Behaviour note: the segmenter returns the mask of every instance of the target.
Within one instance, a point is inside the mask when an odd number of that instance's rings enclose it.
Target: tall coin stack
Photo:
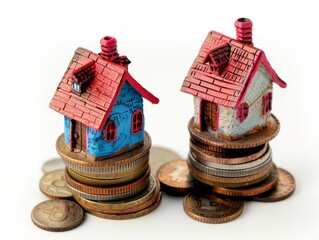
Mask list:
[[[119,56],[117,49],[117,40],[113,37],[107,36],[102,38],[100,42],[102,52],[98,54],[83,48],[78,48],[75,52],[65,73],[50,103],[51,108],[64,116],[64,133],[57,140],[56,147],[66,166],[65,177],[67,185],[77,202],[90,213],[103,218],[118,219],[134,218],[150,212],[159,205],[161,198],[160,186],[158,181],[151,173],[149,165],[149,154],[151,146],[151,139],[149,135],[144,129],[143,97],[155,104],[159,102],[157,98],[141,86],[128,72],[129,59],[125,56]]]
[[[273,88],[274,83],[282,88],[286,88],[286,83],[278,76],[268,61],[263,51],[253,46],[252,37],[252,21],[247,18],[240,18],[235,21],[236,39],[224,35],[216,31],[210,31],[200,49],[183,82],[181,91],[190,94],[194,97],[194,115],[189,122],[188,127],[190,135],[190,149],[188,157],[188,165],[191,175],[200,182],[212,187],[214,193],[230,196],[254,196],[265,192],[275,187],[279,178],[279,172],[272,160],[272,152],[269,143],[279,132],[280,126],[278,119],[272,114]],[[197,216],[217,209],[212,206],[218,205],[221,200],[212,196],[194,196],[184,201],[184,211],[191,216],[195,216],[203,221],[211,221]],[[194,200],[193,208],[189,207]]]
[[[199,181],[208,185],[213,186],[213,190],[218,193],[233,196],[251,196],[260,194],[271,189],[276,185],[278,178],[278,172],[276,166],[273,162],[271,148],[268,142],[276,136],[279,131],[279,122],[273,115],[267,127],[261,131],[236,141],[223,141],[219,139],[215,139],[208,135],[195,129],[193,125],[193,121],[190,121],[188,127],[190,134],[190,149],[188,157],[188,166],[193,177]]]

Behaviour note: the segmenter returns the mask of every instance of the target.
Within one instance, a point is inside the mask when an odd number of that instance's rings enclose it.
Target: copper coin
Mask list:
[[[182,159],[181,158],[178,153],[177,153],[171,149],[164,147],[156,146],[152,146],[150,150],[150,155],[149,162],[151,166],[151,173],[155,175],[160,167],[164,164],[172,160],[178,159]]]
[[[189,171],[186,160],[177,159],[166,163],[159,168],[157,172],[157,176],[161,184],[162,188],[162,190],[172,194],[184,194],[188,193],[193,189],[195,188],[194,184],[194,180]]]
[[[277,167],[273,164],[273,168],[271,174],[263,181],[254,185],[249,186],[240,188],[229,188],[217,187],[213,187],[212,190],[217,193],[228,196],[234,196],[239,197],[237,196],[243,197],[254,196],[265,192],[270,190],[271,189],[275,186],[276,186],[278,179],[279,176]]]
[[[121,220],[127,219],[131,219],[143,216],[150,213],[158,207],[161,201],[162,196],[161,192],[159,192],[157,200],[150,206],[142,210],[135,212],[131,213],[119,214],[113,214],[103,213],[95,211],[93,211],[89,209],[85,209],[87,212],[95,216],[106,219]]]
[[[257,147],[267,143],[275,137],[279,132],[280,128],[280,124],[278,119],[272,114],[268,121],[266,126],[261,130],[251,134],[239,139],[231,141],[225,140],[214,136],[208,132],[204,132],[198,131],[194,125],[194,121],[192,117],[188,124],[188,129],[190,133],[192,139],[193,139],[197,142],[201,143],[203,148],[210,150],[219,150],[223,151],[225,149],[243,149]]]
[[[122,185],[110,187],[100,187],[90,186],[79,182],[74,179],[68,174],[67,170],[65,170],[66,183],[71,187],[85,193],[97,195],[114,195],[132,191],[136,189],[140,189],[141,192],[146,186],[147,186],[149,178],[150,172],[149,168],[143,176],[133,182],[130,182]]]
[[[195,193],[195,192],[187,195],[184,199],[183,205],[185,213],[190,217],[198,221],[206,223],[223,223],[231,221],[235,219],[240,216],[244,208],[244,202],[240,200],[233,200],[219,197],[214,194],[210,193]]]
[[[271,173],[273,166],[271,165],[263,170],[263,171],[257,173],[249,176],[239,177],[220,177],[208,174],[201,171],[197,169],[188,161],[188,165],[190,172],[194,178],[200,182],[201,182],[208,185],[217,187],[236,188],[252,185],[260,182],[266,179]]]
[[[148,203],[152,204],[152,199],[156,198],[160,191],[160,184],[157,178],[152,175],[150,176],[149,185],[143,191],[131,197],[122,200],[116,201],[93,201],[75,196],[74,197],[77,202],[82,206],[93,211],[104,213],[116,213],[114,214],[135,212],[144,209],[145,203]]]
[[[217,164],[223,164],[228,166],[231,167],[231,165],[237,165],[252,162],[257,159],[258,159],[264,155],[270,148],[270,145],[268,148],[268,144],[261,145],[255,150],[258,152],[246,152],[244,156],[228,157],[219,156],[216,154],[212,154],[212,152],[208,150],[206,150],[197,145],[191,141],[190,142],[190,151],[195,158],[199,161],[205,164],[204,162],[209,162]]]
[[[56,158],[48,160],[42,164],[42,168],[41,168],[44,173],[52,172],[53,171],[57,170],[61,170],[65,168],[65,166],[62,159],[60,158]]]
[[[143,145],[141,147],[137,147],[131,150],[132,151],[125,152],[117,156],[101,159],[94,161],[91,160],[83,154],[70,151],[65,145],[64,134],[61,134],[58,138],[56,144],[56,148],[58,153],[62,158],[66,166],[71,169],[79,172],[91,174],[102,174],[120,173],[124,171],[128,171],[133,168],[138,166],[149,161],[149,151],[151,147],[151,139],[149,135],[145,132]]]
[[[72,193],[69,190],[66,185],[64,170],[57,170],[55,171],[49,172],[45,174],[44,175],[40,180],[39,186],[42,193],[51,198],[68,198],[72,197]]]
[[[34,224],[40,228],[49,231],[55,231],[55,232],[71,230],[79,225],[83,222],[85,216],[82,208],[76,203],[72,201],[60,199],[51,200],[45,201],[41,203],[34,207],[31,214],[31,218]]]
[[[278,168],[279,178],[276,186],[271,190],[262,194],[252,197],[253,200],[263,202],[274,202],[283,200],[287,198],[292,195],[295,189],[296,184],[293,175],[287,171],[281,168]]]

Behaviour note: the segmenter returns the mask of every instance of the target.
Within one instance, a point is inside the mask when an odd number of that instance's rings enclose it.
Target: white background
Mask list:
[[[318,102],[318,23],[318,8],[313,1],[213,1],[117,1],[70,1],[22,1],[6,0],[0,2],[0,58],[1,142],[0,179],[1,235],[8,239],[162,239],[319,239],[319,216]],[[130,74],[160,99],[160,103],[155,106],[145,100],[146,130],[150,133],[154,145],[170,148],[186,158],[188,150],[188,138],[187,123],[193,112],[192,96],[179,91],[183,80],[208,32],[214,30],[235,38],[234,20],[242,16],[253,20],[253,40],[255,46],[264,50],[270,63],[278,74],[289,85],[284,90],[275,85],[273,107],[273,112],[281,122],[281,132],[271,143],[275,163],[293,174],[297,184],[295,194],[285,201],[274,203],[248,202],[243,213],[237,220],[228,223],[216,225],[200,223],[188,217],[183,211],[182,199],[164,195],[161,205],[153,212],[141,218],[119,221],[101,219],[88,214],[84,223],[73,231],[54,233],[41,230],[31,223],[30,215],[34,205],[48,199],[37,188],[42,175],[41,166],[46,160],[56,157],[55,140],[63,130],[63,117],[48,107],[51,98],[76,48],[81,46],[100,53],[99,40],[106,35],[116,36],[118,43],[119,53],[128,56],[131,61]]]

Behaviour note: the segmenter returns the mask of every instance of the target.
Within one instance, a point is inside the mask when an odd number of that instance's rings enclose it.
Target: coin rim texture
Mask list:
[[[125,212],[143,204],[148,201],[155,195],[160,191],[160,184],[157,178],[155,177],[151,174],[149,180],[149,185],[141,192],[129,198],[127,198],[117,201],[94,201],[83,198],[76,196],[74,196],[75,200],[82,206],[93,210],[107,213],[118,212]]]
[[[61,199],[52,199],[40,203],[34,207],[31,213],[31,219],[34,224],[38,227],[42,229],[47,231],[60,232],[70,230],[75,228],[80,225],[83,221],[85,217],[85,214],[81,206],[74,202],[69,200]],[[43,210],[44,207],[49,206],[56,204],[61,204],[61,202],[68,205],[69,208],[70,206],[77,209],[75,212],[77,213],[76,218],[71,222],[63,223],[59,222],[60,224],[52,224],[56,222],[50,221],[49,222],[47,218],[41,218],[40,219],[36,212]],[[48,216],[43,214],[40,216]]]
[[[263,181],[259,183],[245,187],[241,188],[233,188],[213,187],[212,190],[217,193],[228,196],[243,197],[248,197],[257,195],[268,191],[276,186],[279,177],[278,170],[275,164],[273,164],[273,168],[271,174]]]
[[[172,160],[162,165],[158,170],[156,175],[160,182],[163,190],[167,190],[164,192],[180,194],[181,193],[187,193],[193,189],[195,188],[195,186],[193,180],[187,181],[183,181],[180,183],[171,180],[171,178],[167,179],[168,170],[169,171],[174,169],[178,166],[181,166],[186,168],[189,173],[189,178],[193,179],[193,177],[190,173],[188,168],[187,161],[185,160],[179,159],[175,159],[177,160]]]
[[[45,173],[41,178],[39,182],[39,187],[41,192],[45,195],[51,198],[61,199],[64,198],[71,198],[72,196],[72,194],[67,187],[66,184],[64,172],[63,168],[62,170],[57,170],[50,172]],[[52,175],[53,177],[52,181],[56,180],[60,180],[62,181],[64,180],[60,178],[63,177],[64,177],[65,186],[64,189],[69,193],[67,194],[60,194],[50,192],[47,188],[44,188],[49,185],[44,183],[46,182],[47,178],[51,177]],[[50,186],[54,187],[57,189],[59,188],[55,186],[51,183]]]
[[[262,202],[275,202],[283,200],[291,196],[294,192],[296,187],[296,183],[294,178],[292,174],[286,170],[282,168],[278,167],[278,172],[279,176],[277,184],[281,181],[283,177],[286,184],[285,186],[287,187],[284,192],[285,193],[281,193],[277,191],[276,186],[271,190],[267,192],[252,197],[252,200]]]
[[[236,170],[228,170],[220,169],[205,165],[201,163],[194,158],[191,153],[189,153],[188,158],[188,160],[192,165],[194,167],[198,170],[204,173],[215,176],[220,177],[226,177],[231,178],[244,177],[256,174],[263,171],[264,169],[268,169],[272,164],[272,159],[271,152],[269,152],[264,156],[263,160],[262,158],[263,162],[257,166],[249,168]]]
[[[85,173],[94,174],[105,174],[117,172],[121,172],[124,170],[128,170],[132,168],[136,167],[141,164],[148,160],[149,151],[151,147],[151,139],[148,133],[145,130],[143,145],[135,148],[130,151],[124,153],[117,156],[99,160],[95,161],[86,158],[84,154],[78,153],[73,152],[67,149],[65,142],[63,133],[59,136],[56,142],[56,149],[58,153],[65,162],[66,166],[76,171]],[[144,156],[147,155],[147,157]]]
[[[102,218],[106,219],[119,220],[124,220],[136,218],[146,215],[153,211],[159,206],[161,202],[162,196],[161,192],[159,192],[157,200],[151,205],[144,209],[136,212],[123,214],[110,214],[93,211],[89,209],[84,208],[89,214]]]
[[[240,200],[234,200],[227,198],[223,198],[219,197],[215,194],[211,193],[206,193],[192,192],[194,193],[190,193],[184,198],[183,205],[184,212],[190,217],[195,220],[206,223],[210,223],[217,224],[229,222],[235,219],[241,215],[244,209],[244,202]],[[211,195],[215,197],[216,199],[220,199],[219,201],[231,209],[232,211],[227,212],[223,212],[223,216],[216,216],[202,215],[202,212],[198,211],[196,213],[197,208],[193,209],[188,205],[190,205],[189,201],[198,201],[194,199],[200,197],[204,196],[208,196],[206,195]]]
[[[195,139],[196,141],[208,146],[208,148],[212,146],[223,149],[239,149],[245,148],[256,147],[269,142],[271,140],[279,133],[280,128],[280,124],[279,120],[272,113],[267,122],[267,125],[261,130],[236,140],[230,141],[216,137],[209,133],[204,131],[198,131],[194,124],[194,117],[191,118],[188,124],[188,129],[190,133],[192,139]]]

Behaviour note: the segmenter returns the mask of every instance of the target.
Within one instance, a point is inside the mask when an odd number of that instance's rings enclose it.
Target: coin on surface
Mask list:
[[[85,217],[83,209],[76,203],[72,201],[68,200],[60,199],[52,199],[54,200],[49,200],[42,202],[33,208],[31,215],[31,218],[34,224],[40,228],[49,231],[53,231],[57,232],[70,230],[76,227],[82,223]]]
[[[60,158],[54,158],[52,159],[51,159],[43,163],[42,167],[42,171],[45,173],[52,172],[52,171],[64,169],[65,165],[63,162],[64,161]]]
[[[287,198],[292,195],[295,189],[295,181],[293,175],[287,171],[281,168],[278,168],[279,177],[276,187],[271,190],[262,194],[252,197],[253,200],[263,202],[274,202],[283,200]]]
[[[187,195],[184,199],[183,206],[184,210],[187,215],[195,220],[206,223],[223,223],[231,221],[235,219],[240,216],[244,208],[244,202],[240,200],[233,200],[225,198],[220,197],[212,193],[194,192]]]
[[[194,184],[194,180],[189,171],[186,160],[178,159],[167,162],[158,169],[157,173],[157,177],[160,181],[162,190],[170,194],[180,195],[181,194],[186,194],[190,192],[191,190],[195,188]]]
[[[150,156],[149,161],[151,166],[151,170],[152,174],[156,175],[157,172],[160,167],[167,162],[177,159],[181,159],[181,156],[180,158],[179,154],[172,150],[164,147],[156,146],[152,146],[150,149]]]
[[[72,197],[72,194],[68,188],[67,188],[65,180],[65,171],[63,170],[58,170],[50,172],[44,174],[44,175],[40,180],[39,186],[42,193],[51,198],[68,198]]]

